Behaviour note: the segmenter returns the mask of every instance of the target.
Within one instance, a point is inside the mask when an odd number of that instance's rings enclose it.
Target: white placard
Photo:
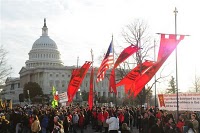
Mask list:
[[[62,93],[58,94],[59,98],[59,102],[61,103],[69,101],[68,100],[67,92]]]
[[[178,96],[179,110],[196,111],[200,111],[200,93],[179,93]],[[177,95],[175,94],[158,94],[158,99],[157,97],[158,101],[159,109],[170,110],[175,111],[173,110],[177,110]]]

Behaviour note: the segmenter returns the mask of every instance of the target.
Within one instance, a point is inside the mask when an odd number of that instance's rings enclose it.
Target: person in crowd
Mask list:
[[[183,132],[181,133],[187,133],[188,129],[188,124],[192,122],[191,121],[186,119],[185,122],[185,123],[182,130]]]
[[[121,130],[121,127],[124,121],[124,114],[122,110],[120,108],[118,111],[119,125],[119,130]]]
[[[4,114],[1,114],[0,119],[0,133],[7,133],[8,131],[10,122],[7,120]]]
[[[52,133],[64,133],[63,125],[62,122],[61,122],[59,117],[57,116],[55,116],[54,119],[54,124]]]
[[[163,111],[163,113],[161,117],[161,126],[163,127],[167,124],[168,120],[168,112],[167,111]]]
[[[70,123],[71,123],[70,120],[69,116],[66,115],[64,119],[63,124],[64,131],[65,133],[69,133]]]
[[[85,121],[85,117],[83,113],[81,112],[83,111],[80,111],[78,124],[80,128],[81,132],[82,133],[84,133],[84,129]]]
[[[34,118],[33,114],[30,114],[29,117],[29,121],[28,125],[29,129],[30,129],[33,122],[34,122]]]
[[[164,132],[161,126],[160,127],[161,123],[161,120],[157,118],[155,118],[155,123],[157,123],[153,125],[151,130],[150,133],[164,133]],[[143,133],[145,133],[144,131]],[[146,133],[148,133],[147,131]]]
[[[31,129],[32,133],[39,133],[39,132],[41,129],[40,122],[37,115],[35,115],[34,118],[34,120],[31,126]]]
[[[183,127],[185,124],[184,115],[182,113],[180,116],[179,114],[179,119],[177,124],[176,125],[178,133],[182,133],[183,131]]]
[[[47,130],[49,119],[46,111],[44,111],[41,117],[41,123],[42,133],[46,133],[47,131]]]
[[[105,109],[107,108],[103,108],[103,116],[104,118],[103,125],[105,132],[103,133],[108,133],[108,126],[109,126],[106,122],[106,120],[109,116],[109,114],[107,110]]]
[[[196,133],[196,132],[191,121],[190,123],[189,121],[188,125],[188,129],[187,133]]]
[[[173,118],[172,117],[168,117],[168,121],[165,125],[164,130],[165,133],[176,133],[176,127],[174,123],[173,122]]]
[[[130,120],[130,114],[128,108],[127,108],[125,109],[124,110],[124,119],[123,123],[127,123],[129,126]]]
[[[199,133],[199,123],[196,119],[196,115],[194,114],[192,114],[191,117],[191,121],[193,125],[194,129],[196,132],[197,133]]]
[[[97,112],[96,108],[93,108],[92,112],[92,116],[91,120],[92,124],[92,128],[95,129],[97,128]]]
[[[156,112],[155,116],[157,119],[161,119],[161,117],[163,113],[163,111],[158,109],[159,108],[156,108]]]
[[[148,126],[149,122],[148,117],[148,113],[146,112],[145,111],[144,116],[142,119],[141,124],[141,132],[144,133],[148,133],[149,127],[148,128],[149,124]]]
[[[76,111],[74,111],[72,118],[72,123],[73,133],[77,133],[78,124],[79,118],[79,117]]]
[[[141,124],[142,116],[140,108],[137,108],[136,115],[136,127],[139,131],[141,128]]]
[[[130,120],[130,127],[132,130],[133,127],[134,115],[133,107],[131,107],[129,108]]]
[[[112,113],[110,118],[108,118],[106,119],[106,123],[109,124],[109,133],[118,133],[119,127],[119,118],[118,118],[116,113]]]
[[[128,123],[124,123],[122,124],[121,133],[131,133],[130,129],[127,124]]]
[[[68,109],[67,115],[69,119],[69,123],[70,121],[69,126],[69,130],[71,133],[73,129],[72,128],[72,115],[70,111]]]
[[[22,122],[23,128],[22,129],[22,133],[30,133],[29,122],[29,118],[28,113],[24,113],[24,115],[22,117]]]
[[[97,120],[98,121],[97,128],[95,132],[102,132],[102,128],[104,119],[103,112],[101,109],[98,109]]]
[[[149,119],[149,123],[148,128],[149,126],[149,132],[151,132],[151,129],[154,124],[155,126],[155,118],[154,113],[152,108],[151,107],[148,111]]]

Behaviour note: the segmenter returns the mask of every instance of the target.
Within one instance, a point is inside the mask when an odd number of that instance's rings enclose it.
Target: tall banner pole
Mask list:
[[[156,99],[157,95],[157,91],[156,93],[157,90],[156,81],[157,83],[156,78],[156,72],[154,77],[155,87],[155,115],[156,113],[157,101],[156,103],[157,97]],[[154,60],[156,63],[156,41],[154,39]]]
[[[93,102],[95,106],[96,104],[96,99],[95,101],[96,95],[95,87],[94,86],[95,86],[94,83],[94,75],[92,81],[93,81],[93,91],[94,89],[93,96]],[[94,59],[93,60],[94,56],[93,51],[91,48],[91,52],[92,64],[92,69],[93,69],[93,65]],[[94,94],[95,92],[95,96]],[[93,71],[94,71],[95,70],[93,70]]]
[[[176,88],[177,92],[176,90],[177,104],[177,121],[178,123],[179,115],[179,102],[178,97],[179,99],[178,92],[178,63],[177,50],[177,46],[176,49],[175,53],[176,63]],[[175,35],[177,35],[177,15],[178,11],[176,7],[175,8],[174,12],[175,16]]]

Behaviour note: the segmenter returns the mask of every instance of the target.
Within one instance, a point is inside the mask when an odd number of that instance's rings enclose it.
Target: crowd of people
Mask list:
[[[199,133],[200,129],[200,121],[198,112],[191,112],[187,111],[179,113],[179,120],[175,120],[173,114],[167,111],[159,110],[157,107],[156,109],[150,108],[146,109],[142,108],[130,107],[127,106],[123,107],[106,107],[104,106],[100,107],[96,106],[89,110],[88,106],[67,106],[53,108],[49,106],[43,106],[21,107],[19,106],[12,109],[0,109],[0,133],[76,133],[80,132],[82,133],[87,132],[88,127],[92,128],[93,132],[112,133],[133,133],[133,128],[138,130],[138,132],[143,133]]]

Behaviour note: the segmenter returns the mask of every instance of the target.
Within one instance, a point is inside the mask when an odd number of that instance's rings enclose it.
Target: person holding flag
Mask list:
[[[52,102],[52,106],[54,109],[57,105],[58,107],[58,93],[53,85],[52,92],[53,98]]]

